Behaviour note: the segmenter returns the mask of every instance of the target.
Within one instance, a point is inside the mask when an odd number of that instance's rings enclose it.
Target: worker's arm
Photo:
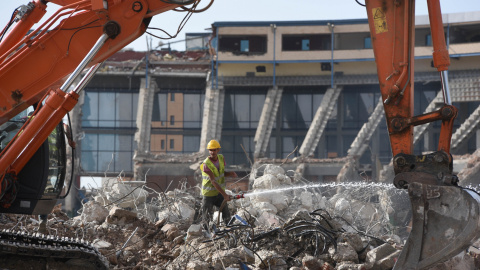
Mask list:
[[[231,200],[231,197],[228,195],[226,193],[223,189],[215,180],[215,178],[214,174],[210,171],[206,171],[206,172],[209,177],[212,184],[222,195],[224,199],[224,200],[229,201]]]

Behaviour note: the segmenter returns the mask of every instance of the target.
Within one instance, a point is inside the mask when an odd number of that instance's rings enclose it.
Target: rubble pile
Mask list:
[[[329,269],[364,269],[387,270],[393,267],[408,233],[407,226],[410,219],[408,197],[406,193],[384,184],[363,183],[325,184],[308,183],[294,174],[290,176],[279,166],[266,165],[263,175],[254,178],[249,193],[245,193],[245,198],[233,201],[228,204],[233,215],[228,224],[219,224],[220,218],[215,215],[209,224],[200,224],[198,213],[200,202],[198,188],[159,192],[143,186],[129,186],[126,182],[118,181],[109,187],[101,190],[84,205],[79,216],[69,219],[57,206],[48,217],[48,230],[50,235],[84,239],[90,241],[108,260],[112,269],[187,269],[191,270],[224,269],[288,269],[292,270]],[[19,230],[32,233],[38,230],[37,216],[2,215],[1,228]],[[464,253],[461,258],[457,257],[452,265],[462,265],[463,269],[476,269],[474,258]],[[12,267],[8,269],[38,269],[38,261],[29,268],[27,260],[19,260],[21,268]],[[55,269],[47,259],[45,269]],[[437,269],[456,269],[451,267]]]

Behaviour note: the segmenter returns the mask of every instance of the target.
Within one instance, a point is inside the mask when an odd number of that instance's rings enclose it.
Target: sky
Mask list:
[[[223,21],[284,21],[307,20],[330,20],[367,18],[365,8],[361,6],[354,0],[228,0],[215,0],[212,6],[203,13],[194,14],[176,38],[169,41],[180,41],[185,40],[185,33],[207,32],[212,23]],[[165,29],[169,34],[174,34],[186,13],[170,11],[154,17],[150,26]],[[474,11],[480,11],[480,0],[440,0],[443,13],[454,13]],[[2,6],[0,13],[0,29],[4,28],[10,18],[12,11],[21,4],[28,4],[28,0],[2,0]],[[161,40],[143,35],[126,47],[139,51],[145,51],[147,47],[147,42],[156,48]],[[416,15],[428,15],[426,0],[418,0],[416,4]],[[184,42],[178,42],[171,45],[172,49],[179,50],[185,50]],[[48,4],[48,11],[46,16],[53,14],[59,6],[52,4]],[[161,31],[149,30],[155,35],[166,37]],[[210,0],[202,0],[199,7],[205,7]],[[357,0],[362,4],[366,0]],[[169,42],[162,40],[163,44]]]

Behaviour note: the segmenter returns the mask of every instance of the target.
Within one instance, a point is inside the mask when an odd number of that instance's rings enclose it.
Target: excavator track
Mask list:
[[[58,237],[36,233],[32,234],[28,233],[9,230],[2,230],[0,233],[0,255],[10,254],[21,257],[52,258],[64,261],[72,260],[81,261],[81,264],[86,266],[85,269],[109,269],[109,264],[106,258],[94,247],[84,240],[75,239],[66,237]]]

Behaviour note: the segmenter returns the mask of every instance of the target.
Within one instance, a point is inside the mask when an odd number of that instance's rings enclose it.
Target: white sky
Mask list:
[[[353,19],[366,18],[366,12],[364,7],[360,6],[353,0],[230,0],[216,0],[210,9],[202,13],[194,14],[182,31],[174,41],[185,39],[185,33],[200,32],[206,32],[206,29],[210,28],[212,23],[222,21],[276,21]],[[164,29],[171,34],[175,33],[177,28],[185,13],[171,11],[154,17],[150,26]],[[454,13],[474,11],[480,11],[480,0],[440,0],[443,13]],[[3,29],[10,18],[12,12],[17,6],[30,2],[26,0],[1,0],[2,4],[0,11],[0,29]],[[146,50],[147,39],[144,35],[126,47],[141,51]],[[416,15],[427,15],[427,0],[418,0],[416,6]],[[172,49],[185,50],[184,42],[172,44]],[[48,15],[53,13],[58,6],[49,3]],[[159,40],[152,38],[151,43],[156,48]],[[166,36],[159,31],[151,30],[154,35]],[[205,6],[210,0],[202,0],[200,7]],[[365,0],[358,0],[363,4]]]

